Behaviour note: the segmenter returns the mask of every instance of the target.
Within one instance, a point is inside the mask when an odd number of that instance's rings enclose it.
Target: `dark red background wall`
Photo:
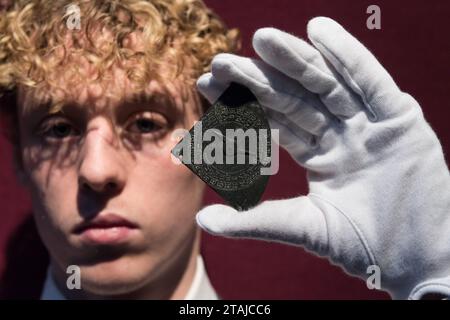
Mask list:
[[[450,26],[448,22],[450,15],[450,2],[445,0],[413,1],[295,0],[205,0],[230,26],[241,29],[244,47],[242,55],[255,55],[250,46],[252,33],[260,27],[270,26],[277,27],[306,38],[306,23],[310,18],[320,15],[332,17],[369,47],[389,71],[402,89],[411,94],[420,102],[426,117],[440,138],[448,161],[450,149],[450,103]],[[282,299],[371,299],[388,298],[385,294],[367,290],[363,281],[348,276],[325,260],[313,256],[298,248],[247,240],[230,240],[204,235],[202,249],[212,282],[223,298]],[[39,282],[45,271],[47,257],[28,219],[30,208],[28,197],[16,182],[12,172],[10,148],[4,140],[0,138],[0,280],[9,296],[33,296],[39,293]],[[285,152],[281,154],[279,175],[272,176],[264,199],[279,199],[307,193],[307,188],[304,171],[295,164]],[[382,29],[371,31],[366,28],[366,8],[374,3],[381,7]],[[209,190],[204,203],[221,202],[220,198]],[[19,227],[22,232],[15,232]]]

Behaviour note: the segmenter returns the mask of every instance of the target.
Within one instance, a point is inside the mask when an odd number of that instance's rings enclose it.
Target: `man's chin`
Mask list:
[[[81,287],[84,292],[97,296],[106,297],[130,295],[145,286],[152,279],[153,269],[152,264],[149,260],[145,262],[131,261],[136,259],[125,257],[116,260],[103,262],[92,265],[85,266],[81,266],[80,270],[81,276]]]
[[[134,292],[138,292],[143,287],[145,283],[145,279],[134,277],[125,277],[117,277],[114,279],[110,278],[106,279],[92,278],[82,278],[82,288],[84,295],[88,298],[114,298],[127,297],[132,298]]]

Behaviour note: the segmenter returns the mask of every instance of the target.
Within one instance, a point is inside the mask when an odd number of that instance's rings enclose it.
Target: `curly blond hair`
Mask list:
[[[61,77],[64,76],[64,87],[68,88],[91,81],[98,82],[109,75],[113,66],[119,66],[126,71],[128,78],[138,87],[143,88],[153,79],[160,80],[162,68],[166,69],[164,73],[166,77],[176,78],[182,76],[185,82],[192,84],[198,76],[208,71],[213,56],[221,52],[236,52],[239,48],[239,35],[237,29],[228,29],[220,19],[200,0],[60,0],[56,1],[40,0],[15,0],[7,9],[0,13],[0,93],[2,106],[11,104],[10,92],[16,93],[18,86],[32,88],[39,92],[41,88],[61,89]],[[80,14],[80,29],[68,28],[71,12],[67,9],[74,4]],[[80,70],[80,57],[89,63],[97,71],[88,79]]]

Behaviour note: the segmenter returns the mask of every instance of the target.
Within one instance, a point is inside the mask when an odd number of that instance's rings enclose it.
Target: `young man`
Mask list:
[[[74,12],[71,1],[16,1],[0,18],[0,82],[3,97],[2,112],[12,118],[10,130],[16,150],[19,176],[31,192],[35,220],[41,237],[50,254],[51,263],[42,298],[216,299],[216,295],[210,284],[199,255],[199,233],[194,217],[202,205],[204,184],[185,167],[175,165],[169,153],[176,143],[171,134],[178,128],[190,128],[207,106],[199,97],[195,87],[196,79],[207,70],[213,56],[220,52],[233,51],[238,47],[237,32],[229,29],[200,1],[175,1],[167,0],[145,1],[78,1]],[[66,283],[68,266],[80,267],[82,290],[68,290]]]
[[[82,32],[68,31],[63,18],[57,16],[64,8],[38,1],[18,2],[6,17],[2,17],[0,47],[0,84],[11,101],[9,108],[17,119],[19,172],[32,194],[36,223],[53,260],[44,297],[51,291],[69,298],[211,298],[215,296],[198,261],[198,234],[192,221],[201,201],[203,185],[187,171],[171,163],[169,150],[174,144],[167,135],[177,127],[188,127],[201,115],[200,99],[195,92],[193,80],[208,68],[211,57],[221,51],[231,51],[236,47],[235,34],[227,31],[198,1],[162,1],[80,2]],[[212,62],[211,73],[206,73],[198,79],[198,88],[210,102],[214,101],[232,81],[248,86],[265,108],[271,127],[280,131],[280,143],[308,173],[310,194],[296,198],[266,202],[246,212],[237,213],[232,208],[220,205],[206,208],[197,215],[198,224],[211,233],[231,237],[246,237],[303,246],[341,266],[349,273],[365,278],[374,272],[382,279],[373,286],[389,291],[396,298],[421,298],[431,293],[450,297],[450,192],[450,177],[438,139],[423,117],[421,108],[413,98],[401,91],[387,72],[364,46],[331,19],[315,18],[307,25],[311,44],[275,29],[260,29],[254,35],[253,46],[261,59],[250,59],[229,54],[218,54]],[[80,266],[83,291],[69,291],[65,286],[65,269],[71,265]]]

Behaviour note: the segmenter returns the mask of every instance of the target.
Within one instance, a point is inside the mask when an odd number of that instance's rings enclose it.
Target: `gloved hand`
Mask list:
[[[248,87],[266,109],[271,127],[280,130],[280,143],[300,165],[307,169],[309,195],[285,200],[267,201],[246,212],[238,213],[231,207],[220,205],[205,207],[197,216],[197,223],[209,233],[230,237],[241,237],[274,241],[301,246],[322,256],[326,256],[352,274],[367,279],[367,266],[376,265],[381,269],[381,286],[396,298],[419,298],[424,294],[431,292],[450,296],[450,177],[441,146],[435,134],[423,117],[422,111],[415,99],[400,90],[390,76],[371,53],[357,40],[331,19],[320,17],[309,21],[307,34],[313,45],[281,31],[269,28],[258,30],[254,35],[253,46],[263,61],[226,54],[216,56],[212,64],[212,73],[203,75],[198,81],[198,89],[213,103],[231,81],[240,83]]]

